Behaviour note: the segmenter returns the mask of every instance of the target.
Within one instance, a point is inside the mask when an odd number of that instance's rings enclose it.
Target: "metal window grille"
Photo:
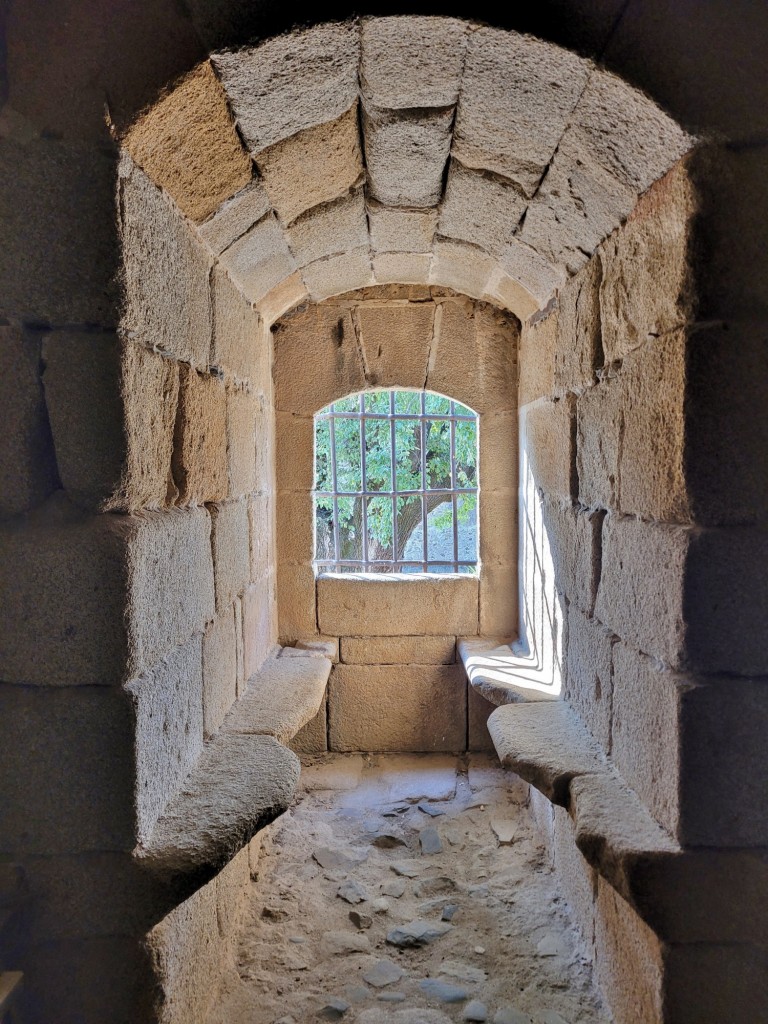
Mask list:
[[[478,417],[471,409],[455,401],[428,392],[380,391],[358,393],[330,405],[315,416],[316,468],[314,497],[315,515],[315,567],[318,572],[469,573],[476,571],[478,560],[477,523],[477,439]],[[438,431],[441,445],[448,447],[448,472],[437,479],[429,446]],[[416,478],[418,486],[402,486],[402,441],[406,431],[411,431],[410,476]],[[371,520],[385,512],[388,504],[391,540],[385,545],[371,532]],[[379,467],[376,481],[370,465],[375,450],[379,457],[383,449],[388,455],[389,473]],[[429,516],[440,508],[451,527],[438,530]],[[357,450],[352,458],[340,449],[339,438],[341,431]],[[321,471],[319,461],[320,431],[325,431],[326,464]],[[460,466],[457,460],[457,431],[462,431],[464,457]],[[371,433],[377,436],[374,450],[369,443]],[[382,435],[388,431],[388,447],[382,444]],[[443,549],[435,552],[436,537]],[[398,437],[398,423],[404,424]]]

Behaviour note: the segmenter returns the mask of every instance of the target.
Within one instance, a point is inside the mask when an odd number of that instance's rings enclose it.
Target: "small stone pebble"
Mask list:
[[[360,912],[356,910],[349,911],[349,918],[355,926],[360,930],[367,930],[372,926],[373,920],[369,915]]]
[[[321,1010],[319,1015],[327,1019],[334,1020],[338,1020],[342,1018],[350,1008],[350,1003],[338,997],[331,997]]]
[[[387,933],[386,940],[388,944],[403,948],[420,947],[431,943],[451,930],[452,926],[444,923],[416,920],[405,924],[398,925]]]
[[[484,954],[485,952],[485,948],[481,946],[476,946],[473,951],[477,954]]]
[[[405,973],[401,967],[390,960],[383,959],[378,961],[366,972],[362,976],[364,981],[375,988],[382,988],[392,984],[400,980],[404,977]]]
[[[379,1001],[395,1003],[404,1002],[406,998],[405,993],[395,992],[385,992],[378,993],[378,999]]]
[[[416,866],[403,861],[390,863],[390,868],[395,874],[413,879],[418,876],[420,869]]]
[[[340,886],[337,892],[337,896],[349,903],[355,905],[368,899],[368,895],[365,889],[359,883],[352,879],[349,879]]]
[[[389,912],[390,906],[387,900],[381,897],[380,897],[372,901],[371,906],[373,910],[376,914],[385,914]]]
[[[345,987],[344,994],[351,1003],[359,1003],[367,1001],[370,997],[371,993],[367,987],[360,985],[354,985],[346,988]]]
[[[465,989],[448,982],[443,981],[439,979],[428,978],[419,982],[420,989],[430,998],[438,999],[440,1002],[451,1003],[463,1002],[468,996],[469,992]]]
[[[439,833],[434,827],[428,827],[420,832],[419,837],[421,848],[422,855],[434,855],[442,852],[443,848]]]
[[[288,941],[294,944],[302,944],[306,943],[307,939],[302,936],[290,936]]]
[[[414,895],[418,898],[428,897],[455,891],[457,887],[455,881],[447,876],[435,876],[422,879],[414,886]]]
[[[263,920],[278,921],[288,918],[288,913],[282,909],[265,906],[262,911],[261,915]]]
[[[406,888],[406,882],[401,878],[395,878],[381,886],[383,895],[392,897],[398,899],[402,897]]]
[[[383,849],[392,849],[397,847],[406,845],[405,839],[393,832],[381,832],[372,839],[372,844],[378,848]]]
[[[467,1004],[464,1010],[463,1017],[464,1021],[479,1022],[483,1022],[487,1021],[487,1009],[485,1005],[478,1000],[473,1000]]]
[[[450,922],[459,908],[457,904],[448,904],[442,909],[441,918],[442,921]]]
[[[493,1020],[493,1024],[533,1024],[532,1018],[528,1015],[512,1007],[501,1007],[495,1014]]]
[[[418,809],[423,813],[424,813],[431,817],[437,817],[445,814],[445,809],[427,803],[423,801],[417,804]]]

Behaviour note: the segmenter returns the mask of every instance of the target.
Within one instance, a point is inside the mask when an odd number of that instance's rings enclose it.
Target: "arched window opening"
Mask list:
[[[427,391],[379,390],[353,394],[322,409],[315,417],[315,470],[314,503],[316,572],[475,573],[478,567],[478,416],[472,409],[448,397]]]

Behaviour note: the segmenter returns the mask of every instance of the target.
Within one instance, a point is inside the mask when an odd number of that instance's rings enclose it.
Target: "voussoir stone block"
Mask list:
[[[432,284],[451,289],[457,292],[478,299],[485,295],[489,281],[496,268],[493,258],[478,247],[471,244],[437,237],[433,246],[433,258],[429,281]]]
[[[220,257],[221,263],[249,301],[256,303],[295,271],[295,264],[284,235],[274,215],[269,213],[229,246]]]
[[[342,663],[362,665],[408,664],[428,665],[453,664],[456,660],[456,638],[452,636],[402,636],[398,637],[360,636],[340,638],[340,655]]]
[[[336,399],[365,387],[365,378],[361,356],[351,313],[347,310],[331,306],[312,306],[277,324],[273,329],[274,351],[275,406],[278,411],[305,415],[318,411]],[[307,358],[307,352],[312,352],[312,358]]]
[[[534,314],[539,307],[539,303],[527,288],[504,271],[501,267],[497,267],[493,272],[487,282],[482,298],[513,313],[519,320],[524,321]]]
[[[394,284],[423,284],[429,281],[432,261],[431,253],[417,253],[413,254],[388,252],[372,256],[372,264],[374,276],[376,283],[381,285]]]
[[[516,182],[529,196],[534,191],[560,139],[587,80],[591,65],[573,53],[537,39],[498,29],[480,28],[470,35],[456,122],[454,154],[466,166],[494,171]]]
[[[226,393],[223,381],[214,375],[200,373],[182,363],[180,369],[179,407],[175,429],[172,467],[174,480],[179,491],[178,500],[180,504],[196,504],[224,499],[227,494]]]
[[[441,235],[459,239],[478,245],[492,255],[501,256],[515,231],[526,206],[525,199],[519,188],[504,178],[486,172],[469,169],[453,158],[448,176],[445,196],[441,210],[439,229]]]
[[[211,359],[212,365],[238,380],[247,380],[262,390],[268,390],[270,381],[270,363],[269,340],[257,312],[234,283],[222,266],[215,266],[212,277],[212,290],[214,310],[214,326]]]
[[[446,625],[459,634],[472,634],[477,632],[478,579],[470,576],[433,578],[428,575],[406,575],[393,579],[380,574],[362,575],[346,574],[339,576],[321,576],[317,578],[318,621],[321,632],[331,635],[347,636],[362,635],[394,636],[415,635],[445,635]],[[281,627],[281,634],[288,635]]]
[[[368,229],[364,198],[361,189],[337,200],[312,208],[296,220],[287,231],[288,241],[298,267],[303,267],[316,260],[368,245]]]
[[[426,387],[457,399],[478,413],[516,409],[517,349],[519,329],[514,318],[488,304],[473,304],[449,300],[440,304],[435,316],[435,337]]]
[[[362,94],[376,106],[389,109],[444,107],[452,106],[457,100],[468,31],[468,24],[457,19],[413,16],[401,17],[366,18],[362,23],[360,77]]]
[[[266,215],[270,209],[270,201],[263,184],[259,179],[251,179],[240,191],[218,207],[215,213],[197,228],[199,235],[214,255],[218,256]]]
[[[4,411],[4,428],[0,437],[0,517],[9,517],[23,513],[46,499],[58,486],[57,465],[40,374],[41,347],[39,338],[10,326],[0,326],[0,402]]]
[[[532,474],[536,484],[548,495],[557,495],[563,498],[574,498],[577,486],[575,441],[576,405],[573,395],[566,395],[555,400],[542,399],[525,407],[522,424],[523,434],[521,445],[525,449]]]
[[[402,306],[359,306],[355,313],[360,331],[361,346],[365,362],[367,380],[370,385],[381,387],[402,387],[423,388],[427,377],[428,362],[432,343],[435,306],[431,303],[415,303]]]
[[[644,522],[634,518],[610,514],[605,517],[602,533],[602,568],[595,606],[595,616],[631,645],[673,666],[679,665],[684,657],[686,622],[683,603],[686,565],[693,533],[686,527]]]
[[[234,501],[222,504],[214,504],[209,507],[212,525],[212,544],[217,615],[223,613],[242,592],[249,581],[250,557],[250,544],[248,510],[248,501],[244,497]]]
[[[521,285],[536,302],[538,308],[546,308],[555,291],[568,278],[565,269],[556,262],[516,236],[512,238],[499,258],[500,267],[510,276]]]
[[[606,362],[624,358],[628,352],[653,337],[657,337],[683,325],[694,317],[695,289],[690,253],[692,220],[696,212],[696,197],[683,165],[679,163],[641,197],[626,224],[607,239],[600,248],[599,258],[602,274],[599,289],[600,338]]]
[[[363,168],[359,134],[357,105],[336,119],[307,129],[258,154],[256,161],[272,204],[282,223],[287,226],[303,213],[315,206],[341,197],[353,187],[361,177]]]
[[[174,501],[178,492],[172,473],[172,463],[180,384],[180,363],[127,341],[123,346],[121,361],[121,391],[126,439],[126,458],[119,489],[112,503],[116,508],[132,511],[144,508],[158,508]]]
[[[130,681],[125,688],[132,700],[136,731],[136,799],[137,833],[140,842],[145,842],[166,805],[180,790],[185,778],[203,749],[203,705],[202,636],[195,636],[174,650],[141,676]]]
[[[368,208],[368,218],[370,226],[371,244],[374,253],[385,253],[422,254],[431,253],[433,239],[437,224],[438,211],[432,208],[413,210],[392,208],[369,201]]]
[[[428,111],[398,111],[380,110],[364,103],[362,118],[368,186],[371,197],[378,202],[391,207],[426,208],[436,206],[441,197],[444,169],[449,155],[453,122],[453,109]]]
[[[301,271],[309,296],[316,301],[374,284],[374,279],[369,247],[354,249],[347,253],[333,256],[309,264]]]
[[[606,360],[603,349],[603,333],[600,302],[600,288],[603,272],[602,255],[596,255],[576,274],[559,289],[556,343],[554,350],[554,386],[579,392],[584,390],[595,382],[596,372]]]
[[[208,624],[203,638],[202,661],[203,674],[202,681],[203,734],[208,738],[218,731],[227,713],[237,697],[237,645],[234,607],[230,606]]]
[[[339,665],[334,667],[329,684],[329,749],[336,751],[462,751],[466,744],[466,678],[462,666],[424,666],[418,665],[376,666]]]
[[[154,182],[168,192],[185,215],[198,222],[212,215],[220,204],[246,185],[251,177],[251,162],[238,137],[228,108],[226,95],[210,64],[206,61],[193,70],[171,92],[152,107],[126,134],[124,144],[136,162]]]
[[[210,352],[212,316],[209,282],[211,256],[171,202],[151,180],[124,154],[120,166],[120,186],[122,213],[124,305],[121,327],[125,334],[149,348],[169,354],[202,368],[207,368]]]
[[[236,50],[213,53],[212,59],[228,95],[245,140],[254,154],[304,130],[337,118],[354,104],[358,91],[357,73],[359,49],[359,26],[354,22],[321,25],[273,38],[247,51]]]
[[[45,398],[56,452],[56,463],[61,482],[71,500],[87,510],[98,510],[110,506],[113,493],[119,486],[126,454],[120,388],[121,366],[121,346],[116,334],[57,331],[45,336],[43,348]],[[47,452],[42,451],[39,472],[45,472]]]

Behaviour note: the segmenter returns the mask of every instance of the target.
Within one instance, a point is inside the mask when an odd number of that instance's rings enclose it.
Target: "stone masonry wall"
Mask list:
[[[517,320],[493,308],[439,289],[412,286],[369,289],[303,308],[279,321],[273,329],[278,473],[277,532],[279,633],[287,643],[328,636],[338,641],[338,660],[329,683],[328,706],[297,740],[298,749],[373,750],[460,750],[489,745],[485,720],[491,708],[469,688],[456,654],[456,638],[480,634],[510,637],[516,633],[516,555],[517,507],[516,434]],[[479,539],[482,567],[479,577],[434,581],[394,578],[325,577],[315,580],[313,564],[314,413],[346,394],[374,387],[426,388],[455,398],[479,412]]]

